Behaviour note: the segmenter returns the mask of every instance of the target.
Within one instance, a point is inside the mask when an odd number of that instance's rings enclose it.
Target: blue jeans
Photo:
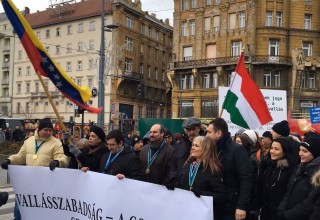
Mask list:
[[[15,200],[14,213],[14,220],[21,220],[21,215],[20,214],[19,207],[16,201]]]

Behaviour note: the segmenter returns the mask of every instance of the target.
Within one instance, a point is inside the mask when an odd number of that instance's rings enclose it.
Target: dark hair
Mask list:
[[[228,126],[226,122],[223,118],[216,118],[212,120],[209,124],[212,124],[215,132],[217,132],[219,130],[221,131],[223,135],[228,133]]]
[[[111,131],[107,134],[106,139],[107,140],[114,138],[117,144],[119,144],[121,140],[122,141],[124,142],[124,137],[123,133],[119,130],[113,130]]]

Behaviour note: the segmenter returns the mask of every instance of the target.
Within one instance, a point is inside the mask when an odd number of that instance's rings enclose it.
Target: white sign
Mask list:
[[[79,170],[58,168],[51,172],[48,167],[36,167],[18,166],[10,165],[8,171],[19,206],[23,220],[54,220],[61,219],[72,220],[81,219],[100,220],[104,219],[119,220],[175,220],[179,219],[188,220],[213,220],[213,201],[212,197],[201,196],[201,198],[197,198],[192,192],[180,189],[168,190],[163,186],[144,182],[127,179],[119,180],[114,176],[92,172],[85,173]]]
[[[258,132],[260,136],[262,135],[264,131],[271,131],[274,124],[279,122],[283,120],[287,120],[287,98],[286,91],[284,90],[275,90],[261,89],[262,94],[264,97],[268,107],[273,120],[274,121],[270,122],[263,126],[254,130]],[[228,124],[229,130],[229,131],[233,136],[241,127],[232,123],[230,119],[230,114],[225,110],[223,110],[223,113],[221,117],[225,119]],[[229,87],[219,87],[219,112],[220,112]]]

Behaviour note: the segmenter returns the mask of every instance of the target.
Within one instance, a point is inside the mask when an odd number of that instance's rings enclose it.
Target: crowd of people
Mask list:
[[[0,165],[4,169],[8,169],[9,164],[33,166],[47,166],[53,171],[56,167],[80,169],[84,172],[90,171],[113,175],[119,179],[128,178],[163,185],[169,190],[179,188],[191,191],[196,197],[205,196],[213,196],[214,220],[253,220],[257,219],[266,220],[311,220],[320,219],[320,134],[316,132],[306,133],[303,140],[298,136],[290,134],[289,124],[285,120],[274,124],[271,131],[264,131],[261,138],[255,130],[240,129],[235,135],[231,136],[226,121],[222,118],[216,118],[204,127],[199,118],[192,117],[185,120],[182,125],[184,134],[173,134],[160,124],[154,124],[146,135],[134,134],[124,134],[119,130],[112,130],[107,134],[99,127],[92,125],[87,138],[74,143],[71,136],[68,132],[64,132],[61,141],[51,135],[53,127],[50,119],[46,118],[39,121],[38,128],[33,136],[25,140],[23,145],[18,153],[10,156]],[[14,211],[15,219],[21,219],[17,204]]]

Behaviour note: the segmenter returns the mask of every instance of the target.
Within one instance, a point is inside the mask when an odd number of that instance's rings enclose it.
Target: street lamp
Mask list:
[[[98,116],[97,123],[100,128],[104,129],[104,125],[105,107],[104,101],[105,97],[104,79],[105,51],[105,41],[104,43],[105,38],[104,31],[108,31],[109,32],[119,27],[118,25],[114,24],[106,25],[105,27],[104,7],[104,0],[102,0],[101,21],[101,41],[99,57],[99,80],[98,87],[99,85],[98,96],[98,106],[104,108],[99,112]]]

